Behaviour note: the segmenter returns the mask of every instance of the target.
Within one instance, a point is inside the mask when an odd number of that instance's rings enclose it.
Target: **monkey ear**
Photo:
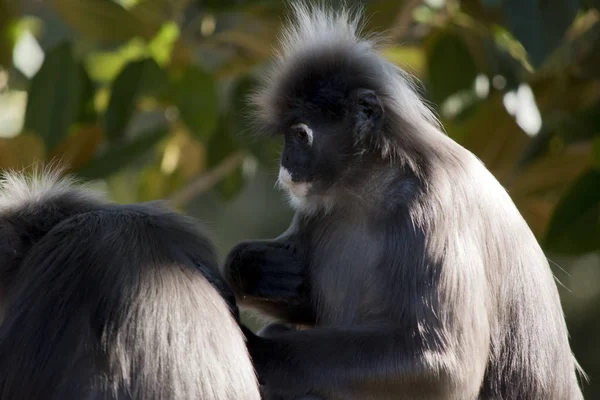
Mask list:
[[[375,91],[368,89],[358,89],[351,93],[353,120],[354,118],[354,128],[355,134],[360,140],[367,139],[369,135],[375,134],[383,127],[384,113],[382,105]]]

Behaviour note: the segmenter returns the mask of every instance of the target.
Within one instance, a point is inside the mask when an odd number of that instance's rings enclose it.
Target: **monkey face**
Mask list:
[[[279,185],[288,191],[293,204],[302,204],[312,195],[326,195],[329,189],[334,183],[344,166],[344,159],[343,154],[352,154],[352,140],[348,140],[347,133],[345,128],[346,120],[342,117],[324,115],[321,111],[312,114],[303,113],[301,119],[297,119],[283,128],[284,145],[282,150],[279,175]]]
[[[383,118],[382,111],[377,95],[371,90],[359,88],[351,91],[345,96],[337,96],[325,97],[320,93],[302,106],[287,113],[290,122],[283,124],[279,130],[283,133],[284,143],[281,158],[278,181],[279,185],[288,191],[293,204],[302,204],[311,196],[327,196],[330,190],[343,177],[359,166],[361,158],[370,150],[373,138],[377,136],[380,122]]]
[[[284,146],[282,151],[280,168],[278,180],[280,185],[287,189],[292,197],[297,201],[301,201],[306,198],[311,187],[314,174],[315,155],[312,147],[314,138],[312,129],[306,123],[297,123],[289,127],[284,134]]]
[[[371,153],[375,154],[375,147],[380,143],[383,132],[384,111],[381,99],[388,92],[371,73],[364,73],[374,68],[365,68],[363,58],[336,57],[334,52],[307,52],[300,61],[281,72],[279,85],[268,85],[253,99],[258,107],[261,130],[272,135],[281,135],[284,139],[279,176],[279,185],[288,191],[293,205],[302,205],[309,199],[337,197],[331,190],[341,184],[340,179],[355,176],[354,172]]]

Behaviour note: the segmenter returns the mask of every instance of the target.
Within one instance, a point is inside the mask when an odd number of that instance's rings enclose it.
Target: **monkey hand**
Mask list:
[[[257,241],[241,243],[232,250],[227,257],[224,268],[225,276],[238,296],[245,297],[252,297],[274,301],[287,301],[301,297],[302,293],[306,291],[307,283],[307,271],[302,261],[297,255],[292,245],[278,242]]]
[[[272,323],[274,324],[269,324],[260,329],[256,334],[260,337],[264,337],[268,338],[272,336],[296,330],[292,325],[279,323]]]

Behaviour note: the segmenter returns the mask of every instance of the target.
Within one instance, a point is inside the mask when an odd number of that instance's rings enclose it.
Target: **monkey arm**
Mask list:
[[[386,399],[455,398],[450,394],[459,387],[450,366],[455,364],[454,353],[443,347],[441,338],[413,335],[397,326],[371,325],[342,328],[318,328],[301,331],[291,331],[265,338],[258,337],[246,330],[249,350],[261,383],[273,394],[295,396],[313,394],[353,399],[376,397]],[[398,397],[400,393],[407,397]]]
[[[284,239],[269,241],[251,241],[238,244],[229,254],[225,263],[224,272],[226,278],[236,293],[239,303],[259,310],[273,317],[297,324],[313,325],[315,320],[314,312],[309,299],[309,286],[305,262],[296,254],[292,242]]]

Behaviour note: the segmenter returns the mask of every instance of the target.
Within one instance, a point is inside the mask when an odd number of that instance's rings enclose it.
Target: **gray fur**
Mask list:
[[[431,111],[423,104],[406,74],[380,57],[373,40],[359,38],[357,15],[346,11],[337,12],[296,3],[293,7],[295,17],[284,32],[280,54],[254,101],[258,108],[259,124],[267,131],[281,127],[289,112],[304,116],[319,113],[317,98],[296,98],[304,86],[320,84],[301,77],[309,71],[330,71],[335,63],[361,73],[345,76],[345,82],[358,82],[375,91],[383,104],[384,126],[364,143],[348,130],[346,140],[355,142],[356,154],[346,159],[334,183],[325,185],[313,180],[306,196],[294,203],[299,211],[288,232],[274,240],[239,244],[228,257],[225,268],[242,302],[289,322],[305,324],[313,318],[314,329],[276,333],[265,338],[249,337],[249,348],[260,377],[274,394],[287,398],[312,393],[328,399],[468,399],[582,400],[576,374],[579,367],[572,354],[556,285],[543,251],[504,188],[474,155],[443,134]],[[311,125],[316,144],[324,131]],[[289,249],[286,257],[280,249]]]
[[[0,292],[4,306],[4,319],[0,328],[0,396],[3,400],[72,399],[139,399],[150,400],[185,399],[256,400],[260,399],[255,374],[237,322],[237,310],[227,287],[218,274],[215,253],[206,235],[195,226],[195,222],[154,204],[124,205],[110,204],[67,179],[59,179],[59,172],[47,171],[29,178],[21,174],[5,174],[0,189]]]

